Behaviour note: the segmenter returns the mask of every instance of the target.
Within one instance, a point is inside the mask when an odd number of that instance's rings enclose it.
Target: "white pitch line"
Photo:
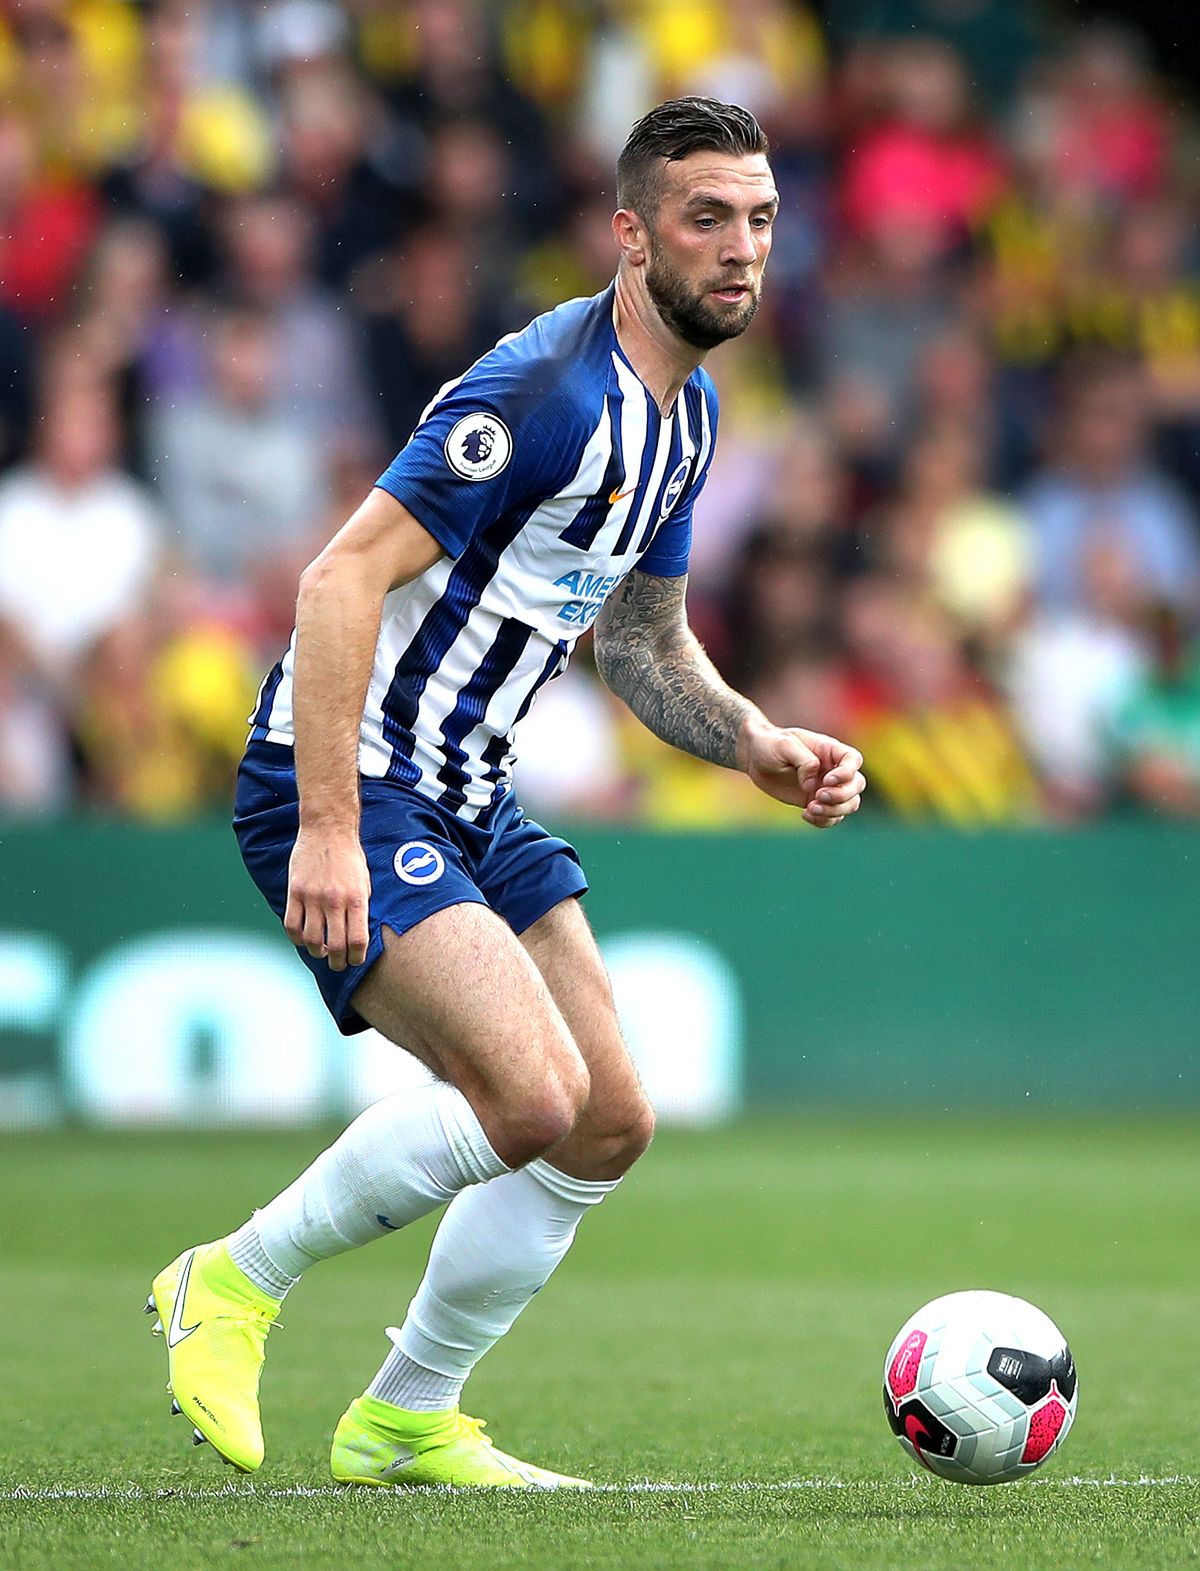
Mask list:
[[[263,1488],[253,1484],[230,1483],[214,1488],[185,1485],[148,1490],[140,1486],[102,1486],[92,1489],[61,1486],[18,1488],[0,1492],[0,1503],[130,1501],[128,1502],[279,1499],[348,1498],[348,1489],[334,1486],[290,1486]],[[783,1481],[643,1482],[598,1485],[583,1493],[617,1495],[772,1494],[854,1488],[854,1481],[819,1477]],[[1144,1476],[1092,1478],[1077,1476],[1029,1480],[1026,1486],[1044,1489],[1138,1489],[1196,1485],[1200,1480],[1188,1475]],[[420,1486],[397,1489],[393,1497],[404,1495],[439,1496],[478,1493],[474,1490],[440,1486]],[[927,1481],[915,1477],[911,1480],[855,1481],[873,1488],[924,1488]]]

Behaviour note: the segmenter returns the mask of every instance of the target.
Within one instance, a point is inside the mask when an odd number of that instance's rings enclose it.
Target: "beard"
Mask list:
[[[708,350],[744,332],[753,319],[759,304],[758,288],[752,283],[743,301],[736,305],[709,301],[708,290],[695,290],[683,275],[668,262],[660,249],[647,268],[646,287],[660,315],[669,327],[685,342],[698,349]],[[721,280],[714,280],[707,289],[722,288]]]

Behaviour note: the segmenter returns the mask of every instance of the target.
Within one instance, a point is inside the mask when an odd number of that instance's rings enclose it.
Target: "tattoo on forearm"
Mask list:
[[[736,746],[741,727],[754,706],[724,683],[686,622],[684,607],[686,577],[666,578],[633,570],[606,604],[595,626],[595,655],[597,667],[605,683],[651,731],[670,744],[707,761],[736,769]]]

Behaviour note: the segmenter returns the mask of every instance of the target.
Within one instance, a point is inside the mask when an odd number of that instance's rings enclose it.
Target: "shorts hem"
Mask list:
[[[566,899],[579,898],[587,893],[589,887],[586,878],[577,864],[572,864],[577,877],[562,880],[562,887],[557,890],[547,889],[540,891],[541,898],[530,900],[519,913],[514,913],[507,918],[514,933],[519,936]]]
[[[370,1028],[370,1024],[353,1008],[353,997],[369,971],[382,955],[384,946],[384,930],[388,929],[400,938],[432,916],[457,905],[488,905],[482,895],[476,898],[461,890],[455,890],[445,899],[426,908],[410,922],[400,924],[386,915],[373,922],[366,957],[362,964],[338,974],[338,987],[327,991],[317,976],[321,994],[338,1029],[344,1035],[353,1035]]]

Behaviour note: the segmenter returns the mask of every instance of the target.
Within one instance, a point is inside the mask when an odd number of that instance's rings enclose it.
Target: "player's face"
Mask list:
[[[750,324],[759,303],[763,270],[770,250],[778,196],[765,154],[735,156],[703,151],[666,165],[660,203],[649,229],[651,242],[646,275],[646,286],[663,320],[687,343],[705,350],[742,333]]]

